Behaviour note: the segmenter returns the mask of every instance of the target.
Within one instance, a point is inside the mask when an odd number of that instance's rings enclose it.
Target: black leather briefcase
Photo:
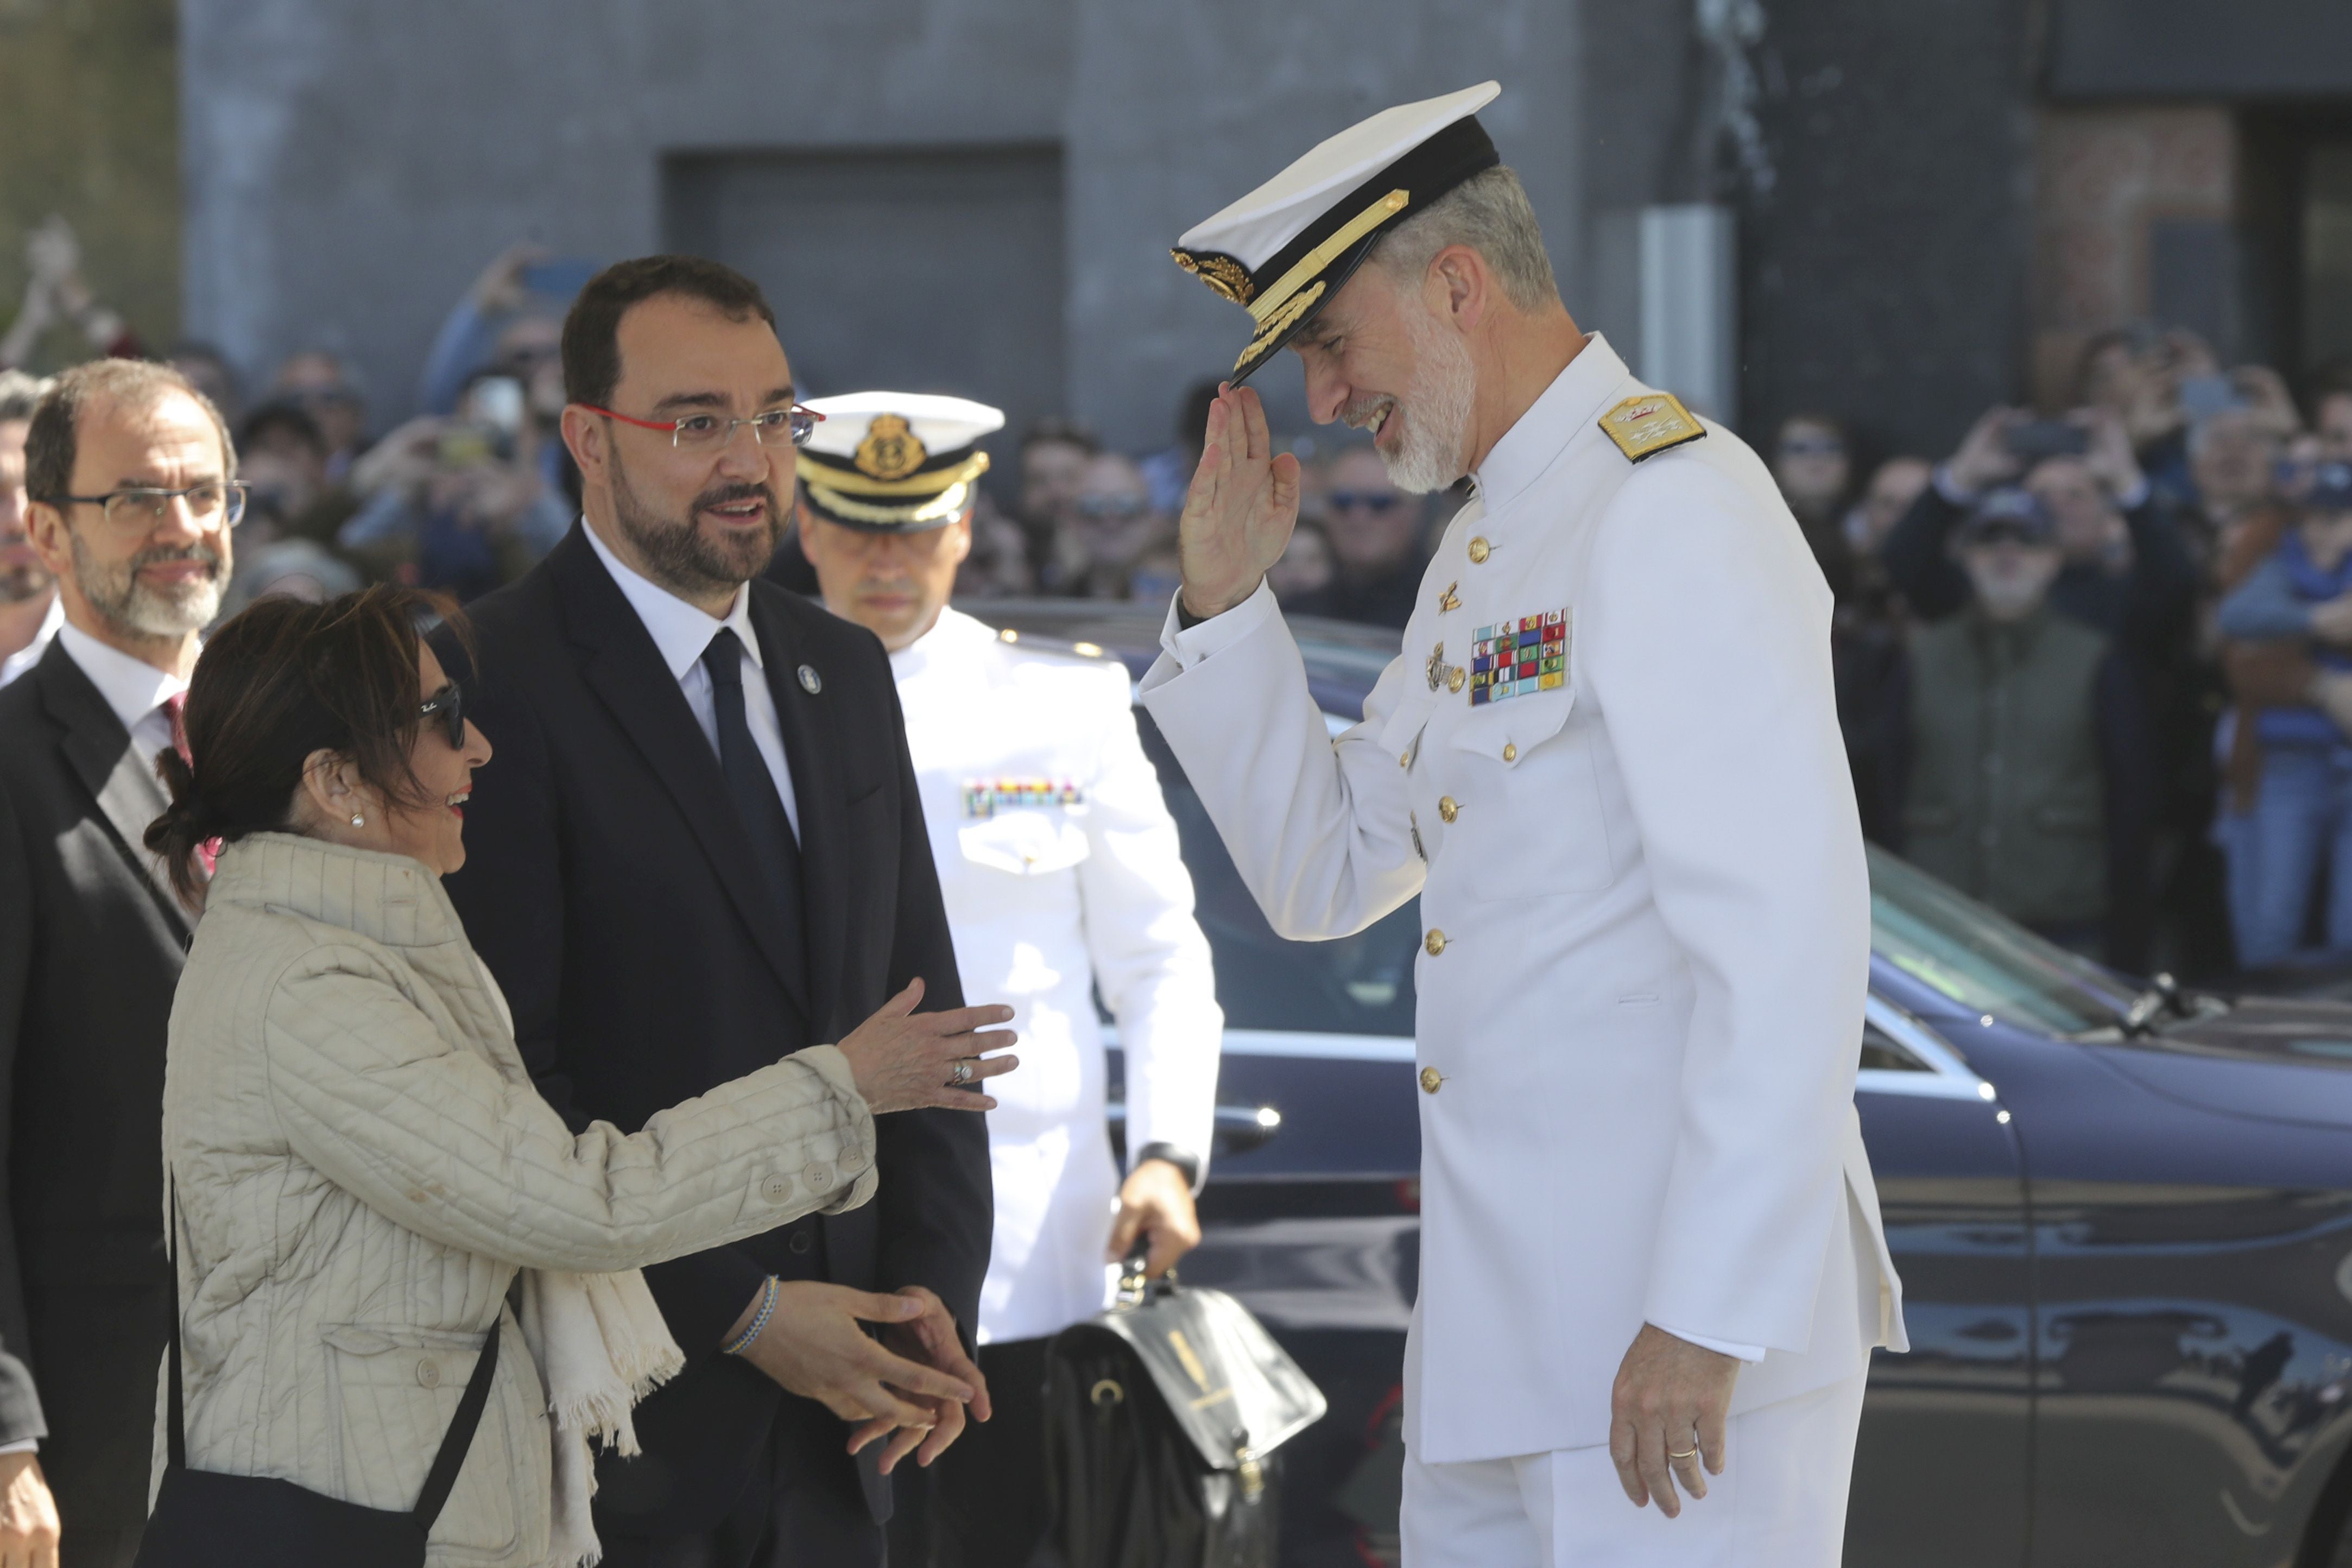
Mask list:
[[[1048,1497],[1055,1541],[1069,1568],[1274,1568],[1278,1531],[1279,1447],[1326,1413],[1322,1394],[1247,1310],[1223,1291],[1178,1288],[1174,1277],[1146,1286],[1140,1258],[1129,1260],[1115,1307],[1054,1337],[1046,1357],[1045,1413]]]

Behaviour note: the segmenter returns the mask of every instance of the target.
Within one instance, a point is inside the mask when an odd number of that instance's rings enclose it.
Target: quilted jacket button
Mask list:
[[[771,1173],[762,1180],[761,1186],[761,1194],[770,1202],[783,1202],[791,1193],[791,1179],[782,1173]]]
[[[833,1182],[833,1172],[824,1165],[813,1163],[805,1171],[804,1177],[814,1190],[820,1192],[828,1190]]]
[[[426,1355],[418,1361],[415,1373],[418,1384],[425,1389],[436,1388],[441,1381],[441,1368],[436,1359]]]

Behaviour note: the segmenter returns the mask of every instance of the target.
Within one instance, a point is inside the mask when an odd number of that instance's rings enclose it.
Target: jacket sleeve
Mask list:
[[[1186,630],[1163,636],[1164,653],[1141,681],[1142,700],[1177,756],[1236,868],[1276,933],[1289,940],[1326,940],[1359,932],[1421,891],[1423,866],[1411,847],[1410,810],[1398,756],[1382,738],[1395,731],[1401,746],[1413,743],[1419,728],[1403,710],[1412,699],[1409,668],[1402,657],[1388,667],[1365,701],[1364,721],[1334,740],[1309,689],[1302,658],[1265,584],[1244,604]]]
[[[2124,516],[2132,544],[2133,563],[2125,607],[2126,630],[2135,649],[2169,648],[2189,641],[2189,625],[2199,584],[2198,571],[2164,502],[2152,492]]]
[[[46,1437],[47,1431],[40,1400],[27,1360],[30,1354],[28,1324],[14,1220],[12,1181],[13,1163],[14,1098],[37,920],[21,825],[8,793],[0,789],[0,1445]]]
[[[656,1114],[635,1135],[599,1121],[574,1134],[522,1075],[509,1081],[483,1056],[449,1041],[400,988],[400,978],[359,947],[331,946],[310,950],[278,975],[263,1004],[262,1034],[269,1101],[292,1151],[337,1184],[404,1227],[448,1247],[530,1267],[590,1273],[634,1268],[756,1235],[811,1212],[854,1208],[873,1192],[873,1122],[837,1049],[815,1047]]]
[[[972,1112],[933,1109],[890,1113],[878,1121],[879,1284],[886,1290],[922,1285],[940,1298],[970,1340],[977,1329],[980,1292],[989,1262],[993,1226],[992,1178],[985,1117]],[[886,989],[892,995],[919,975],[925,982],[924,1012],[951,1010],[966,1004],[894,681],[877,641],[871,653],[887,705],[886,731],[894,749],[900,807],[897,924]]]
[[[1941,619],[1965,607],[1972,592],[1965,573],[1950,557],[1948,547],[1952,532],[1963,517],[1963,510],[1944,496],[1937,483],[1925,488],[1883,543],[1881,554],[1890,582],[1904,596],[1916,614],[1927,620]]]
[[[1683,1053],[1679,1131],[1660,1217],[1644,1315],[1684,1334],[1791,1352],[1805,1350],[1832,1225],[1843,1217],[1844,1167],[1869,963],[1869,897],[1862,838],[1834,710],[1827,592],[1800,535],[1761,474],[1746,482],[1696,456],[1637,469],[1601,518],[1580,614],[1585,670],[1622,775],[1656,910],[1687,963],[1694,1000]]]
[[[1128,1152],[1162,1142],[1199,1156],[1204,1172],[1211,1150],[1223,1014],[1216,1002],[1210,948],[1193,915],[1193,888],[1156,771],[1144,752],[1130,707],[1126,671],[1106,668],[1099,726],[1102,742],[1086,818],[1090,854],[1077,868],[1085,935],[1097,984],[1118,1023],[1125,1068]]]

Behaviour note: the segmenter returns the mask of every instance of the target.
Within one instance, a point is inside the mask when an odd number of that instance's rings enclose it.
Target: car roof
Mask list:
[[[1050,599],[992,599],[958,603],[957,608],[991,626],[1092,647],[1125,662],[1133,679],[1139,679],[1158,657],[1167,608],[1162,603]],[[1310,689],[1322,710],[1352,720],[1360,718],[1364,698],[1401,649],[1400,631],[1297,615],[1286,617],[1307,668]]]

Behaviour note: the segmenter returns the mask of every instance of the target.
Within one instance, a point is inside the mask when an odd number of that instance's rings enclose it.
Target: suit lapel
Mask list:
[[[113,831],[122,854],[155,896],[172,927],[184,941],[192,931],[191,919],[172,889],[160,858],[144,848],[144,832],[169,804],[160,784],[142,765],[123,725],[62,644],[55,641],[30,676],[38,682],[45,709],[64,731],[59,750]]]
[[[643,623],[584,539],[583,524],[547,557],[570,639],[583,657],[583,676],[674,800],[765,958],[805,1016],[810,1008],[777,930],[773,896],[758,872],[750,838],[742,827],[717,757]]]
[[[832,1020],[843,970],[850,891],[849,847],[842,840],[847,807],[841,778],[835,702],[824,694],[822,671],[811,667],[820,689],[809,692],[797,673],[805,660],[789,616],[755,584],[750,605],[754,629],[761,642],[766,678],[775,705],[794,791],[801,855],[812,1024],[823,1030]],[[845,1029],[852,1020],[836,1021]]]

